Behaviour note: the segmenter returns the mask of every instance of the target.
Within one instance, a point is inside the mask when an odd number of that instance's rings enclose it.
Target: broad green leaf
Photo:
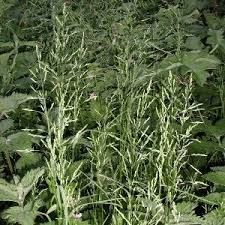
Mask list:
[[[201,50],[204,46],[202,42],[201,41],[200,37],[192,36],[187,38],[185,43],[185,47],[191,50]]]
[[[204,199],[208,201],[210,201],[206,203],[210,204],[208,203],[210,202],[212,202],[210,203],[218,205],[224,203],[225,199],[225,192],[216,193],[218,192],[214,193],[211,193],[204,197],[202,198]]]
[[[209,78],[209,73],[205,71],[201,71],[201,70],[199,71],[195,71],[194,76],[195,79],[197,83],[201,86],[203,86],[207,80],[208,76]]]
[[[38,167],[43,166],[44,166],[44,162],[42,158],[42,155],[39,153],[34,152],[30,152],[28,153],[23,153],[21,157],[16,161],[16,166],[15,164],[16,169],[20,170],[27,169],[25,170]]]
[[[188,13],[192,12],[192,11],[197,9],[201,10],[207,7],[209,3],[208,0],[184,0],[183,2],[183,6],[184,12]]]
[[[218,144],[211,141],[212,142],[208,141],[204,141],[204,140],[200,142],[195,142],[190,145],[189,150],[190,148],[190,153],[199,154],[205,154],[214,153],[215,151],[220,149],[220,146]]]
[[[35,41],[19,41],[19,46],[26,46],[35,47],[39,44]]]
[[[17,190],[16,186],[5,181],[4,179],[0,178],[0,201],[8,201],[15,202],[19,203],[18,197]]]
[[[35,169],[28,171],[24,177],[22,178],[21,183],[23,187],[24,196],[26,196],[30,191],[36,184],[38,181],[43,175],[45,171],[43,168],[38,168],[36,169]]]
[[[17,79],[14,83],[14,86],[18,89],[22,90],[27,89],[29,89],[34,82],[33,81],[30,77],[25,77]]]
[[[220,171],[225,172],[225,166],[214,166],[216,167],[212,167],[210,168],[214,171]]]
[[[14,69],[14,76],[15,78],[19,78],[29,73],[29,69],[31,66],[36,60],[36,53],[34,52],[21,52],[23,53],[19,53],[16,58],[16,63]]]
[[[186,15],[182,17],[182,21],[186,24],[192,24],[198,21],[200,14],[198,10],[194,10],[194,11],[189,14],[190,15]]]
[[[23,207],[16,206],[8,208],[9,209],[4,210],[2,214],[2,218],[6,220],[10,223],[14,224],[27,225],[34,225],[35,218],[37,217],[38,213],[37,209],[34,206],[33,208],[33,204],[29,203]]]
[[[206,179],[206,180],[218,185],[222,185],[225,186],[225,172],[219,171],[215,171],[217,172],[210,172],[202,176]]]
[[[0,151],[16,151],[21,154],[22,153],[24,153],[21,151],[30,151],[32,148],[32,138],[29,134],[28,132],[17,132],[17,133],[10,135],[6,138],[4,137],[0,137]]]
[[[220,207],[220,208],[215,209],[207,213],[204,217],[204,221],[203,225],[224,225],[225,223],[224,211],[224,207]]]
[[[6,151],[7,149],[7,145],[6,138],[4,137],[0,137],[0,152]]]
[[[182,61],[183,65],[184,65],[189,69],[188,72],[202,71],[210,69],[216,69],[217,67],[221,62],[219,59],[212,55],[210,55],[207,53],[196,51],[194,52],[188,52],[183,55]]]
[[[0,65],[3,66],[7,66],[9,58],[12,53],[2,53],[4,54],[0,54]]]
[[[205,12],[204,15],[207,23],[209,27],[210,28],[214,30],[222,28],[221,25],[222,27],[222,23],[220,18],[214,14],[213,13],[209,13]]]
[[[11,52],[9,53],[0,54],[0,77],[2,76],[6,76],[8,74],[9,68],[8,62],[9,58],[12,53]]]
[[[14,123],[15,122],[11,119],[6,119],[1,121],[0,122],[0,134],[2,134],[8,130],[13,127]]]
[[[219,64],[221,63],[219,59],[218,59],[214,56],[207,53],[196,51],[194,52],[188,52],[184,54],[182,59],[182,63],[185,67],[182,71],[184,74],[189,72],[193,73],[198,84],[202,86],[205,82],[207,78],[209,75],[207,71],[208,70],[216,69]]]
[[[15,93],[10,96],[4,97],[0,97],[0,112],[2,113],[6,113],[12,111],[13,111],[19,107],[19,105],[28,100],[32,99],[32,97],[25,94],[24,94]]]
[[[15,44],[12,42],[0,42],[0,48],[4,48],[5,47],[9,48],[13,48]]]
[[[183,225],[197,223],[201,224],[202,220],[201,218],[195,215],[195,211],[194,210],[197,206],[197,204],[192,202],[184,202],[184,201],[182,202],[177,204],[176,207],[176,212],[177,216],[175,216],[176,219],[174,219],[174,215],[171,214],[170,217],[170,223],[167,225],[171,224],[170,225],[176,224]]]
[[[220,103],[218,97],[218,89],[211,85],[206,86],[207,85],[203,86],[196,86],[193,90],[193,96],[195,96],[195,98],[199,100],[197,101],[207,105],[208,107],[208,102],[212,100],[210,99],[213,99],[213,104],[217,104],[216,100],[217,100],[219,105]],[[206,131],[205,130],[206,125],[210,125],[211,123],[212,122],[207,122],[207,124],[198,125],[197,128],[200,127],[204,128],[203,129],[202,131]],[[203,104],[203,108],[205,107]]]
[[[201,25],[197,23],[195,23],[184,27],[184,31],[185,29],[186,33],[190,33],[191,30],[191,34],[197,37],[200,37],[201,39],[201,40],[207,37],[207,34],[208,30],[206,26]]]
[[[179,213],[184,214],[193,214],[194,212],[194,210],[197,206],[197,204],[192,202],[187,202],[183,201],[180,203],[176,204],[176,209]]]
[[[211,45],[212,45],[213,48],[217,46],[220,47],[222,47],[225,51],[225,43],[224,34],[223,36],[224,31],[222,30],[209,30],[208,35],[207,43]]]
[[[13,134],[7,137],[7,142],[11,145],[12,149],[16,151],[17,150],[30,150],[32,147],[32,138],[29,134],[28,132],[19,132],[14,134]]]
[[[216,136],[214,137],[218,138],[224,135],[225,133],[225,119],[222,119],[218,121],[214,124],[216,125],[210,125],[206,126],[206,127],[205,131],[210,134]]]
[[[26,46],[35,47],[39,44],[37,42],[33,41],[19,41],[19,46]],[[13,42],[0,42],[0,48],[8,47],[9,48],[13,48],[15,47],[15,43]]]
[[[179,58],[175,55],[170,55],[168,56],[160,62],[159,67],[160,68],[156,70],[156,74],[159,73],[166,72],[168,71],[177,69],[182,66],[182,65],[179,60]]]
[[[190,73],[194,74],[194,77],[198,84],[202,86],[206,81],[209,75],[208,70],[216,69],[217,67],[221,62],[221,61],[214,56],[204,52],[197,51],[193,51],[191,52],[186,52],[179,58],[174,55],[170,56],[169,56],[162,61],[157,72],[160,73],[165,71],[172,70],[176,68],[180,68],[180,73],[186,75],[184,74]]]

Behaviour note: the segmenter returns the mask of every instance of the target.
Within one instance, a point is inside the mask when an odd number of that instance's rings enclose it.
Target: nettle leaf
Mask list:
[[[19,105],[31,99],[32,99],[32,97],[25,94],[15,93],[10,96],[4,97],[0,97],[0,112],[2,113],[6,113],[12,111],[13,111],[19,107]]]
[[[17,151],[20,150],[30,150],[32,147],[32,139],[31,135],[27,132],[19,132],[8,136],[7,139],[7,141],[13,150]]]
[[[18,199],[17,188],[15,185],[11,184],[4,180],[5,179],[0,178],[0,201],[8,201],[15,202],[19,203]]]
[[[17,206],[11,207],[3,211],[2,216],[2,218],[6,220],[10,223],[14,224],[29,225],[33,225],[35,221],[35,219],[38,215],[39,214],[36,207],[35,207],[33,203],[29,202],[31,203],[29,203],[23,207]]]
[[[201,39],[200,37],[192,36],[187,38],[185,43],[185,47],[191,50],[199,50],[203,49],[204,46],[202,42],[201,43]]]
[[[207,37],[208,28],[205,26],[201,25],[197,23],[195,23],[184,27],[184,31],[185,29],[186,33],[190,33],[191,30],[191,34],[197,37],[201,37],[199,38],[203,39]]]
[[[42,155],[40,153],[30,152],[28,153],[26,153],[22,154],[22,155],[16,162],[15,166],[17,170],[29,169],[42,166],[44,165],[44,160],[43,162]]]
[[[224,207],[220,207],[218,208],[213,210],[208,213],[204,216],[204,223],[202,224],[207,225],[224,225],[225,223],[224,211]]]
[[[185,65],[189,70],[189,72],[194,71],[199,71],[211,69],[216,69],[217,67],[221,62],[219,59],[212,55],[209,55],[208,53],[196,51],[192,51],[194,52],[187,52],[183,55],[182,60],[183,65]]]
[[[191,14],[182,17],[182,21],[186,24],[192,24],[198,21],[200,14],[198,10],[194,10],[194,11],[190,13]]]
[[[209,205],[211,201],[211,204],[219,205],[223,203],[225,199],[225,192],[219,192],[221,193],[215,192],[217,193],[211,193],[201,199],[206,200],[207,200],[207,202]]]
[[[196,77],[194,77],[197,83],[201,86],[203,86],[207,80],[207,79],[210,75],[208,72],[204,71],[195,71],[194,76]]]
[[[23,188],[24,196],[29,193],[31,189],[35,186],[38,181],[43,175],[45,171],[44,168],[39,168],[35,169],[28,171],[24,177],[22,179],[20,183],[22,184]]]
[[[176,209],[179,213],[184,214],[194,214],[194,210],[197,206],[197,204],[196,203],[183,201],[183,202],[176,204]]]
[[[7,147],[7,142],[5,137],[0,137],[0,152],[3,152],[9,150],[8,145]]]
[[[221,47],[225,50],[225,40],[223,35],[224,31],[222,30],[209,30],[208,32],[208,36],[207,43],[211,45],[216,48],[216,46]]]
[[[218,29],[223,28],[223,24],[220,18],[214,14],[212,13],[204,13],[204,16],[209,27],[210,28],[214,30]]]
[[[202,219],[200,217],[196,216],[194,210],[197,206],[197,204],[190,202],[181,202],[176,205],[176,211],[177,215],[175,217],[176,219],[174,220],[174,213],[172,216],[172,214],[170,215],[171,219],[171,225],[174,224],[181,224],[179,225],[192,224],[197,222],[200,224],[202,223]]]
[[[2,134],[10,129],[14,126],[14,121],[11,119],[7,119],[0,121],[0,134]]]
[[[19,204],[22,202],[24,202],[26,196],[36,184],[40,178],[44,173],[44,169],[42,168],[39,168],[28,171],[26,174],[21,180],[20,183],[18,178],[17,177],[16,185],[8,183],[8,182],[3,179],[0,178],[0,201],[8,201],[15,202]]]
[[[9,67],[8,62],[9,58],[12,53],[11,51],[10,53],[8,53],[0,54],[0,77],[3,76],[7,75],[9,70]]]
[[[29,66],[30,68],[32,64],[35,63],[36,59],[36,54],[37,53],[29,51],[31,52],[22,52],[18,54],[16,58],[16,62],[14,70],[14,76],[17,78],[21,77],[29,73]]]
[[[14,134],[10,135],[6,138],[4,137],[0,137],[0,151],[15,151],[20,154],[24,152],[25,151],[30,151],[32,148],[32,143],[33,141],[31,135],[27,132],[25,132],[21,131],[23,132],[18,132]]]
[[[222,119],[218,121],[214,124],[216,125],[210,125],[206,126],[206,127],[205,131],[210,134],[214,136],[218,139],[219,138],[225,134],[225,119]]]
[[[198,84],[202,86],[203,86],[209,75],[207,71],[208,70],[216,69],[219,64],[221,63],[219,59],[218,59],[214,56],[204,52],[194,51],[196,52],[188,52],[183,55],[182,59],[182,63],[184,66],[183,70],[181,71],[185,74],[189,72],[193,73]]]
[[[179,59],[176,55],[171,55],[167,57],[161,62],[158,71],[157,69],[157,73],[166,72],[164,71],[173,70],[179,68],[180,68],[180,73],[184,75],[188,73],[193,73],[196,81],[199,85],[203,86],[203,85],[206,81],[209,75],[208,70],[212,70],[217,68],[217,67],[221,62],[219,59],[214,56],[204,52],[198,51],[191,51],[193,52],[188,52],[184,53]]]
[[[185,11],[189,13],[193,11],[194,10],[198,9],[201,10],[207,7],[209,3],[208,0],[185,0],[183,4],[183,7]]]
[[[170,55],[168,56],[160,62],[159,66],[159,70],[158,68],[157,73],[166,72],[172,70],[174,70],[182,66],[181,62],[180,64],[180,59],[175,55]]]
[[[17,79],[14,83],[15,88],[22,90],[27,89],[29,89],[34,82],[31,78],[32,77],[24,77]]]
[[[206,180],[218,185],[222,185],[225,186],[225,172],[219,171],[215,171],[217,172],[210,172],[202,176],[206,179]]]
[[[225,166],[214,166],[216,167],[212,167],[210,168],[214,171],[220,171],[225,172]]]
[[[201,142],[195,142],[191,144],[189,148],[190,152],[190,153],[195,154],[207,154],[212,153],[219,149],[219,144],[213,142],[207,141],[202,140]]]

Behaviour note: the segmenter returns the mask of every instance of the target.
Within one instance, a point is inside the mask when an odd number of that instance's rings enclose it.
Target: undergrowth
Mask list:
[[[225,210],[224,206],[225,180],[224,154],[225,144],[224,63],[225,45],[224,32],[225,18],[224,1],[192,0],[113,1],[65,0],[28,0],[1,0],[0,5],[0,182],[0,224],[43,225],[191,225],[225,225]]]

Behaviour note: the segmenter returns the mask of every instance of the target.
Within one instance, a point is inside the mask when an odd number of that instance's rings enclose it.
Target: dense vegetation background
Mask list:
[[[0,0],[0,208],[0,224],[40,225],[219,225],[225,225],[225,65],[225,0],[132,0],[128,1],[112,0]]]

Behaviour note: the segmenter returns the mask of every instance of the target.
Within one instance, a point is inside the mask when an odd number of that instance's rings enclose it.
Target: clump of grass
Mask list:
[[[38,52],[38,67],[34,74],[34,78],[37,88],[36,92],[40,100],[42,113],[46,128],[46,137],[43,144],[46,149],[48,173],[46,180],[51,197],[51,210],[56,212],[56,217],[59,224],[73,224],[72,220],[78,215],[80,210],[86,211],[90,223],[96,225],[111,224],[124,225],[169,223],[171,218],[171,211],[175,204],[176,199],[180,198],[181,185],[185,178],[181,175],[187,159],[187,149],[192,141],[191,131],[198,123],[191,121],[194,112],[199,110],[199,105],[192,103],[192,78],[184,88],[174,74],[169,73],[167,78],[159,80],[151,76],[147,82],[141,84],[138,80],[146,71],[139,69],[145,64],[138,58],[144,55],[135,41],[126,41],[124,37],[114,47],[117,53],[114,60],[115,66],[110,70],[115,76],[116,81],[113,89],[103,98],[102,93],[91,90],[93,80],[84,81],[88,73],[85,59],[84,36],[80,41],[80,46],[74,50],[73,35],[77,33],[67,23],[70,19],[68,12],[64,6],[61,19],[55,15],[53,37],[49,54],[43,59]],[[88,170],[83,168],[81,163],[76,163],[82,156],[89,161]],[[88,144],[80,146],[80,141],[84,135]],[[90,114],[96,122],[90,126]],[[80,128],[79,123],[85,124],[87,128]]]
[[[84,88],[81,84],[82,74],[79,72],[81,60],[84,53],[83,44],[83,40],[80,40],[80,47],[76,50],[71,49],[71,54],[68,54],[67,47],[73,37],[74,34],[70,32],[66,24],[68,14],[64,5],[63,12],[63,17],[54,16],[54,27],[52,44],[46,62],[38,51],[38,68],[33,73],[34,77],[34,81],[38,88],[35,91],[41,103],[41,113],[45,122],[46,129],[44,131],[46,137],[43,143],[46,150],[46,154],[48,173],[46,180],[48,187],[48,191],[51,195],[51,207],[50,211],[56,211],[58,224],[71,224],[71,221],[78,209],[80,192],[78,178],[81,173],[82,162],[76,164],[76,159],[74,153],[77,144],[85,129],[78,129],[77,123],[79,119],[80,109],[80,104],[82,97]],[[69,127],[73,127],[74,132],[69,138],[67,134]]]
[[[180,194],[177,190],[181,190],[181,185],[184,179],[181,172],[187,160],[187,150],[192,141],[191,131],[199,123],[190,121],[194,112],[199,110],[199,104],[191,103],[192,99],[192,78],[182,92],[180,91],[182,87],[175,75],[170,74],[164,81],[160,81],[154,82],[152,78],[144,85],[140,87],[135,86],[138,74],[136,69],[138,65],[134,65],[130,64],[130,57],[120,58],[117,80],[117,89],[111,98],[107,107],[109,112],[104,119],[93,132],[91,139],[92,146],[89,152],[92,162],[92,174],[94,189],[94,195],[96,195],[98,200],[109,199],[114,199],[117,205],[109,207],[95,208],[95,224],[104,224],[108,221],[112,221],[113,224],[159,224],[162,222],[169,222],[171,210],[173,204]],[[126,49],[124,55],[128,55],[130,50]],[[159,85],[161,86],[159,92],[157,88]]]

